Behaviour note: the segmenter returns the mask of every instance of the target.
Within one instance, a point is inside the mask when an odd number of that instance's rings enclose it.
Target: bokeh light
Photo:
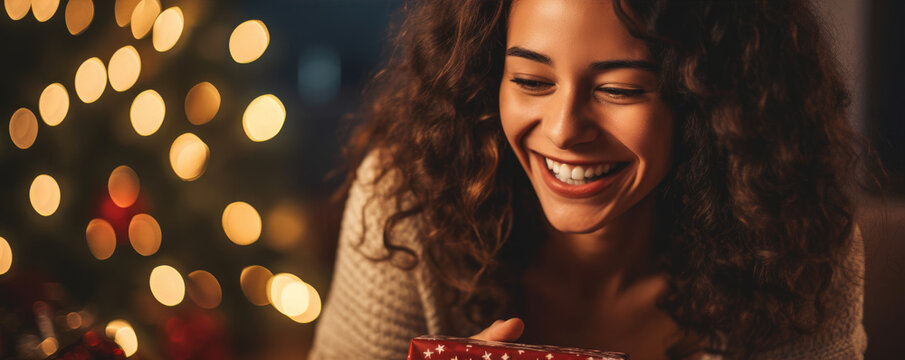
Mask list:
[[[133,46],[128,45],[119,49],[112,55],[108,65],[108,72],[110,85],[115,91],[120,92],[125,91],[132,87],[136,82],[141,72],[141,60],[138,52]]]
[[[110,258],[115,251],[116,243],[116,236],[115,231],[110,223],[103,219],[96,218],[90,221],[86,229],[86,238],[88,247],[93,256],[99,260],[104,260]]]
[[[147,214],[136,214],[131,220],[128,229],[129,240],[134,250],[141,255],[146,256],[152,255],[159,250],[162,240],[162,232],[158,222],[151,216]]]
[[[244,112],[242,122],[245,133],[252,141],[259,142],[269,140],[278,134],[282,127],[286,117],[286,111],[282,102],[275,96],[271,94],[267,94],[255,98],[248,106]]]
[[[302,208],[296,204],[287,202],[280,204],[268,211],[264,219],[264,235],[263,239],[268,246],[276,250],[288,250],[300,243],[308,228],[305,215]]]
[[[35,178],[30,187],[29,196],[31,204],[36,212],[43,216],[50,216],[58,209],[61,199],[61,193],[60,188],[56,180],[49,175],[41,174]]]
[[[260,236],[262,228],[262,221],[260,215],[250,204],[239,201],[227,205],[222,214],[222,224],[224,231],[229,239],[234,243],[241,245],[248,245],[257,241]]]
[[[189,122],[195,125],[202,125],[212,120],[217,113],[219,109],[221,101],[221,97],[219,92],[215,86],[209,82],[202,82],[192,87],[186,95],[185,104],[185,110],[186,116]]]
[[[88,28],[93,19],[94,13],[94,5],[92,0],[69,0],[65,9],[65,20],[68,31],[73,35],[78,35]]]
[[[184,17],[180,7],[172,7],[165,10],[157,17],[153,26],[152,39],[153,47],[159,52],[164,52],[170,50],[178,41],[183,31],[184,25]]]
[[[305,283],[295,275],[287,273],[282,273],[273,276],[268,282],[267,287],[268,300],[276,309],[285,315],[290,316],[297,316],[307,310],[309,300]]]
[[[135,39],[140,39],[146,36],[151,30],[161,10],[161,6],[159,0],[142,0],[136,4],[130,18],[132,33]]]
[[[80,314],[76,312],[71,312],[66,315],[66,322],[67,326],[71,329],[79,329],[82,325],[82,319]]]
[[[186,181],[192,181],[198,178],[205,172],[210,155],[210,151],[208,147],[202,140],[192,133],[185,133],[175,139],[170,149],[169,158],[172,167],[177,176]]]
[[[222,297],[222,291],[219,283],[216,278],[209,272],[202,270],[195,270],[187,276],[187,291],[190,298],[201,308],[210,309],[216,308],[220,304]]]
[[[52,337],[48,337],[43,340],[38,346],[38,347],[45,356],[49,356],[55,353],[59,349],[59,344],[56,338]]]
[[[244,268],[241,273],[240,280],[241,289],[246,297],[252,304],[260,306],[268,305],[269,303],[267,292],[267,286],[268,282],[273,276],[272,272],[263,266],[256,265],[252,265]]]
[[[60,0],[32,0],[31,3],[32,12],[35,18],[40,22],[44,22],[50,19],[56,12],[59,6]]]
[[[116,22],[119,27],[124,27],[129,25],[133,13],[136,6],[140,0],[116,0],[114,6],[115,18]]]
[[[98,99],[102,94],[106,86],[107,80],[107,75],[105,67],[101,60],[97,57],[93,57],[83,62],[78,69],[75,76],[75,91],[79,98],[85,103],[92,103]]]
[[[133,128],[140,136],[148,136],[156,132],[162,124],[165,114],[165,104],[161,96],[155,91],[150,89],[142,92],[135,97],[130,109],[130,117]]]
[[[12,250],[10,245],[7,240],[0,236],[0,275],[5,274],[11,267],[13,256]],[[244,275],[244,269],[243,272]]]
[[[113,320],[106,328],[106,332],[107,336],[113,339],[115,343],[121,347],[126,357],[130,357],[136,353],[138,348],[138,341],[137,336],[133,328],[126,322],[122,320]],[[112,328],[116,328],[111,333]]]
[[[65,87],[59,83],[54,83],[47,86],[42,92],[39,99],[39,112],[44,122],[50,126],[55,126],[59,124],[64,120],[69,108],[69,96]]]
[[[28,149],[33,145],[36,139],[38,131],[38,122],[33,112],[26,108],[20,108],[11,116],[9,124],[9,134],[12,141],[15,146],[21,149]]]
[[[19,20],[25,17],[28,13],[31,7],[31,0],[4,0],[4,6],[7,13],[9,17],[13,20]]]
[[[340,57],[333,49],[326,47],[315,47],[305,51],[299,58],[298,71],[298,87],[301,97],[310,103],[318,104],[327,102],[335,98],[339,91],[341,82],[341,62]]]
[[[113,202],[119,207],[124,208],[131,206],[137,200],[140,189],[140,182],[138,176],[133,169],[125,165],[121,165],[113,170],[108,180],[108,191]]]
[[[173,267],[166,265],[160,265],[152,270],[150,277],[150,286],[153,296],[162,304],[168,306],[174,306],[181,303],[185,295],[185,283],[180,273]]]
[[[322,304],[319,294],[314,287],[309,284],[305,283],[307,288],[308,302],[307,308],[299,314],[294,316],[290,316],[291,319],[300,323],[309,323],[314,320],[321,314]]]
[[[109,338],[114,338],[118,330],[125,327],[131,327],[131,325],[126,321],[122,319],[116,319],[111,321],[106,325],[105,330],[105,335]]]
[[[229,50],[233,60],[239,63],[249,63],[256,60],[264,53],[268,46],[270,38],[267,28],[263,22],[259,20],[249,20],[242,23],[235,28],[230,36],[229,43]]]

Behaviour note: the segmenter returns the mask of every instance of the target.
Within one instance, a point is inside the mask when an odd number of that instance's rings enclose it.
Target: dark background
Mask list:
[[[270,307],[257,307],[246,300],[239,286],[239,273],[246,265],[262,265],[274,272],[293,272],[327,296],[342,205],[328,200],[341,181],[326,177],[328,171],[337,167],[344,129],[355,122],[349,114],[359,109],[363,85],[382,60],[387,27],[401,0],[216,1],[212,0],[163,1],[163,9],[173,6],[197,9],[197,22],[188,24],[175,48],[161,54],[152,49],[150,37],[135,41],[128,28],[115,25],[112,1],[96,1],[94,20],[84,34],[69,35],[62,15],[67,1],[63,0],[52,19],[41,24],[30,14],[17,22],[0,15],[0,113],[7,117],[23,106],[37,113],[38,96],[46,85],[60,81],[70,94],[70,108],[65,120],[54,128],[40,122],[36,143],[27,150],[16,149],[5,132],[0,138],[0,235],[12,245],[14,257],[11,271],[0,276],[0,359],[16,358],[25,335],[40,333],[31,309],[34,301],[50,301],[58,313],[85,310],[97,317],[95,327],[117,318],[129,319],[139,336],[138,359],[203,358],[200,354],[224,348],[235,359],[304,359],[316,324],[297,324]],[[870,340],[868,359],[895,358],[905,352],[905,247],[902,240],[905,233],[905,96],[903,2],[887,0],[867,2],[822,2],[840,39],[840,60],[849,70],[855,96],[854,121],[871,141],[889,176],[879,176],[885,192],[865,192],[859,223],[866,237],[867,270],[864,320]],[[121,242],[110,259],[97,261],[85,246],[85,227],[91,219],[101,216],[110,170],[123,163],[134,168],[141,180],[140,208],[160,221],[164,241],[158,254],[143,258]],[[240,200],[250,203],[266,218],[269,209],[288,204],[302,209],[305,235],[289,248],[268,246],[266,230],[257,243],[242,247],[227,241],[219,221],[225,204]],[[121,94],[108,87],[97,103],[83,104],[73,91],[74,73],[83,60],[97,56],[106,64],[114,51],[127,44],[135,45],[142,57],[142,72],[136,85]],[[148,292],[148,272],[158,264],[171,264],[184,274],[200,268],[215,274],[223,291],[223,301],[215,310],[201,310],[188,298],[172,309],[155,302]],[[288,116],[280,133],[268,142],[254,143],[242,133],[241,114],[253,97],[272,92],[284,102]],[[198,181],[181,181],[171,170],[167,156],[172,139],[185,132],[192,132],[206,141],[212,152],[206,173]],[[231,29],[249,18],[263,20],[270,33],[270,46],[261,58],[249,64],[237,64],[228,56],[227,43]],[[150,137],[138,137],[129,126],[128,109],[135,94],[152,88],[162,95],[168,109],[162,127]],[[186,91],[200,81],[212,81],[223,96],[220,109],[213,121],[200,127],[187,123],[182,106]],[[28,202],[28,188],[36,174],[53,173],[63,192],[60,208],[50,217],[37,216]],[[201,334],[181,342],[173,340],[174,325]],[[79,331],[59,332],[61,347],[78,338]],[[186,324],[202,322],[210,326],[199,329]],[[860,11],[856,17],[847,12],[853,5]]]

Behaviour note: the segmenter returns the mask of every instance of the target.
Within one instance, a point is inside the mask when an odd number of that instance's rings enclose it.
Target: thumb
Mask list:
[[[518,318],[512,318],[506,321],[498,320],[478,334],[471,337],[473,339],[492,341],[515,341],[522,335],[525,326],[523,321]]]

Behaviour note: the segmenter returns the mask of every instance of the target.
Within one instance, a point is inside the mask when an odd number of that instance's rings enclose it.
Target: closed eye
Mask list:
[[[631,98],[638,97],[642,95],[646,92],[644,89],[634,89],[622,88],[608,87],[598,88],[598,91],[602,92],[606,95],[613,98]]]
[[[553,83],[530,79],[516,77],[516,78],[511,79],[511,82],[515,83],[521,88],[527,91],[532,92],[541,92],[546,90],[550,88],[555,85]]]

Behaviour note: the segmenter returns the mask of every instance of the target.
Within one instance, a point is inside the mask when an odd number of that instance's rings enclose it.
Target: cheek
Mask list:
[[[501,125],[509,143],[515,148],[517,153],[520,153],[518,143],[527,131],[530,123],[530,115],[526,107],[525,101],[520,96],[503,84],[499,94],[499,110]]]
[[[646,107],[642,106],[625,108],[615,117],[610,130],[612,135],[625,145],[642,162],[649,166],[662,167],[668,165],[672,146],[673,122],[671,113],[666,109],[665,105],[659,105]]]

